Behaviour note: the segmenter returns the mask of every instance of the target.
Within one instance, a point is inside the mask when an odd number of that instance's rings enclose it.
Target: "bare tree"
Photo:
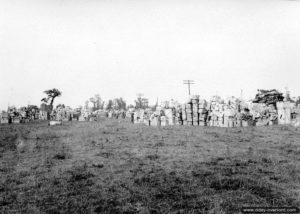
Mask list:
[[[93,111],[98,110],[96,108],[97,102],[95,98],[93,97],[92,96],[89,100],[93,105]]]
[[[50,104],[48,105],[53,106],[54,100],[57,97],[61,96],[62,92],[57,89],[53,88],[54,89],[47,90],[43,92],[48,96],[44,98],[40,101],[46,102],[44,103],[48,103],[49,99],[50,100]]]
[[[94,97],[96,102],[96,110],[103,109],[104,105],[104,101],[102,101],[102,99],[100,95],[98,94],[97,93]]]
[[[147,98],[143,98],[141,94],[138,94],[138,96],[136,100],[135,101],[135,108],[139,109],[142,108],[140,109],[145,109],[149,107],[149,100]]]
[[[109,100],[106,107],[106,110],[110,110],[113,109],[113,101],[111,100]]]
[[[124,98],[115,98],[113,101],[114,105],[114,109],[119,110],[125,110],[126,108],[126,102],[122,99]]]

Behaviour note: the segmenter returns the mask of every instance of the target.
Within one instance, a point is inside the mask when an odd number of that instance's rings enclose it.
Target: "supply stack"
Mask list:
[[[145,123],[145,110],[141,109],[137,109],[134,113],[134,123],[136,124]]]
[[[268,104],[272,104],[274,105],[278,102],[282,102],[284,99],[283,93],[281,93],[278,91],[274,89],[270,90],[266,90],[258,89],[258,93],[256,95],[254,101],[253,99],[253,103],[264,103],[270,105]]]
[[[199,97],[200,99],[199,95],[193,95],[188,101],[187,103],[182,106],[182,115],[183,125],[196,126],[200,126],[198,125],[205,126],[207,121],[207,116],[208,112],[206,108],[207,106],[207,104],[205,100],[200,100]]]
[[[88,121],[89,119],[90,113],[91,115],[91,110],[88,108],[82,108],[81,111],[80,115],[78,119],[78,121]]]
[[[174,106],[174,101],[165,101],[161,102],[161,105],[156,108],[156,112],[155,113],[152,117],[153,119],[157,121],[157,123],[155,122],[153,123],[163,126],[174,125],[175,123],[175,117]]]
[[[9,122],[9,114],[6,112],[2,112],[0,116],[0,123],[3,124],[8,124]]]
[[[11,106],[13,107],[8,107],[8,110],[9,118],[12,120],[10,121],[9,122],[17,124],[21,122],[21,116],[15,107]]]
[[[291,123],[292,115],[292,111],[295,107],[295,103],[287,102],[277,102],[276,104],[278,116],[278,124],[289,124]]]
[[[208,113],[209,113],[207,109],[207,104],[206,100],[202,99],[202,101],[200,98],[198,105],[198,114],[199,120],[198,125],[201,126],[207,126]]]
[[[231,108],[232,107],[228,105],[224,105],[223,122],[222,127],[232,127],[236,126],[240,124],[240,122],[237,122],[236,119],[236,113],[235,109]]]
[[[170,108],[166,108],[168,109],[164,109],[164,113],[165,117],[164,115],[165,118],[164,118],[166,122],[166,125],[174,125],[175,123],[175,116],[174,118],[173,110]],[[163,124],[163,120],[162,118],[162,122]]]

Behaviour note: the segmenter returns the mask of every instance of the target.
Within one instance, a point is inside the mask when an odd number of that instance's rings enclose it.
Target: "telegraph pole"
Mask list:
[[[191,84],[195,84],[194,81],[195,80],[183,80],[183,84],[187,84],[188,86],[189,96],[190,94],[190,86]]]

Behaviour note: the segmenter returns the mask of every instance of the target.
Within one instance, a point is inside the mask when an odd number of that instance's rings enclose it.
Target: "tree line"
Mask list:
[[[134,102],[134,106],[133,104],[127,105],[126,101],[121,97],[119,98],[110,99],[106,102],[101,98],[100,94],[95,94],[94,96],[85,101],[85,108],[89,108],[89,104],[91,103],[92,105],[92,109],[93,111],[100,110],[125,110],[128,108],[133,108],[144,109],[149,107],[149,100],[141,95],[138,95],[135,101]],[[53,109],[54,100],[62,95],[62,93],[59,89],[53,88],[54,89],[45,90],[46,97],[42,98],[41,101],[52,109]],[[58,104],[55,108],[61,107],[65,108],[65,104]]]

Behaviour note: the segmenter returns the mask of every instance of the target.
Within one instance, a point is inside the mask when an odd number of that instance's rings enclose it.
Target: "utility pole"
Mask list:
[[[183,80],[183,84],[187,84],[188,86],[189,96],[190,94],[190,86],[191,84],[195,84],[194,81],[195,80]]]

